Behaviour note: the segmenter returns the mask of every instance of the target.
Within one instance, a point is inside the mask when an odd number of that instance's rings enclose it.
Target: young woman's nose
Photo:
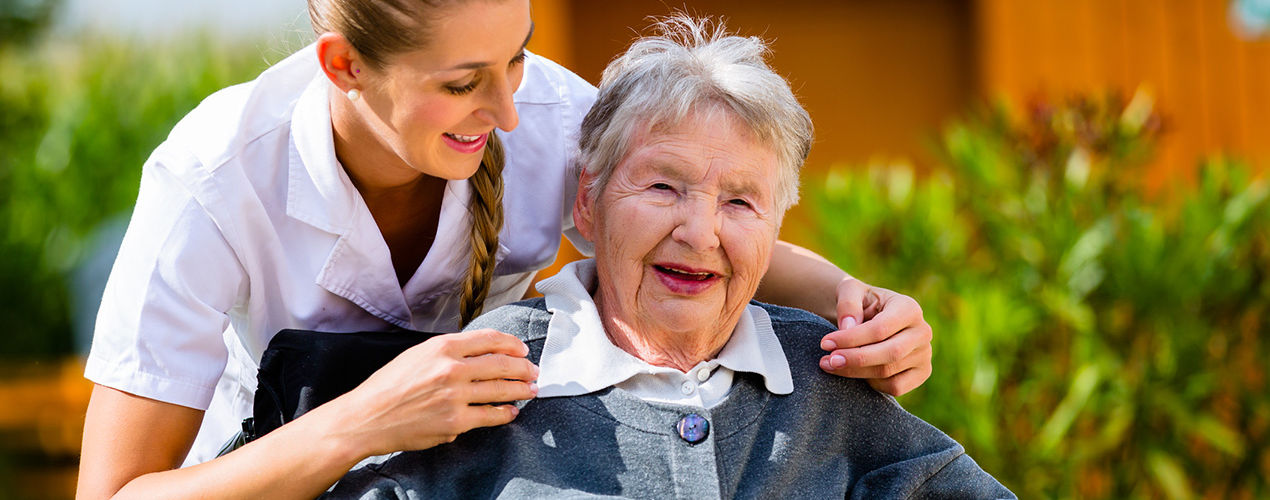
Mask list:
[[[518,115],[514,105],[513,94],[516,89],[511,79],[503,79],[487,87],[481,107],[477,109],[476,113],[478,117],[504,131],[510,131],[516,128],[518,124]]]

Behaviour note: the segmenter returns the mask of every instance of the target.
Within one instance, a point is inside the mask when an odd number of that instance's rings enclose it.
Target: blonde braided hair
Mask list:
[[[473,219],[470,237],[471,256],[467,273],[462,283],[462,299],[460,304],[461,326],[465,325],[481,313],[492,281],[500,231],[504,221],[502,200],[504,188],[502,173],[504,166],[504,153],[500,140],[492,130],[489,135],[480,167],[468,181],[473,191],[468,205]]]

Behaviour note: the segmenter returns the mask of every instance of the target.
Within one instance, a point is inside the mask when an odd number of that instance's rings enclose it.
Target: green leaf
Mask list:
[[[1045,454],[1052,454],[1090,398],[1098,384],[1100,376],[1098,367],[1094,365],[1086,365],[1081,367],[1076,376],[1072,381],[1066,396],[1051,415],[1049,419],[1042,427],[1037,440],[1040,450]]]
[[[1187,500],[1195,497],[1183,468],[1177,459],[1163,452],[1153,450],[1147,454],[1147,468],[1152,477],[1169,499],[1176,500]]]
[[[1194,422],[1194,432],[1200,438],[1226,453],[1236,458],[1242,458],[1245,453],[1245,438],[1221,422],[1211,416],[1204,415]]]

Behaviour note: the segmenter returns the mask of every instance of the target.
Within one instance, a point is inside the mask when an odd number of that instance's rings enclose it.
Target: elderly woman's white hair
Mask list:
[[[612,172],[627,150],[629,140],[656,127],[672,126],[681,122],[692,110],[720,106],[742,120],[756,137],[774,150],[780,162],[777,202],[782,212],[797,203],[799,171],[809,152],[812,140],[812,122],[784,79],[773,71],[766,62],[767,44],[760,38],[729,35],[722,24],[680,14],[660,20],[655,26],[658,35],[638,40],[603,72],[597,100],[582,123],[580,143],[580,162],[594,180],[585,187],[593,197],[605,186]]]

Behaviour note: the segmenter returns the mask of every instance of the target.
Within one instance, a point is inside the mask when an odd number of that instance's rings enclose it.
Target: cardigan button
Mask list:
[[[706,439],[709,433],[709,422],[704,418],[694,413],[683,416],[676,426],[677,431],[682,439],[690,444],[696,444]]]

